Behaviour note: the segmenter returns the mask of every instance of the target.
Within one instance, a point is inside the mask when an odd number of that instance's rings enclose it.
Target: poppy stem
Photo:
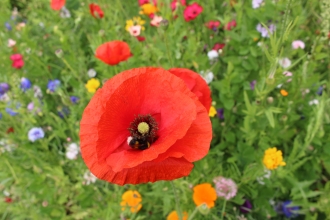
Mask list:
[[[221,220],[223,220],[225,213],[225,209],[227,200],[225,198],[224,202],[221,214]]]
[[[170,181],[172,186],[176,202],[176,209],[178,214],[179,220],[183,220],[183,216],[181,211],[179,198],[176,191],[176,188],[173,181]]]
[[[166,34],[166,30],[164,30],[164,39],[166,47],[168,58],[172,69],[174,67],[173,64],[172,58],[171,57],[170,50],[167,37]]]

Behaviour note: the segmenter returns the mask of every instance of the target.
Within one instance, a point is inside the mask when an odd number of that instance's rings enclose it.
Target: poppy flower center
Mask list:
[[[156,141],[157,137],[157,133],[158,127],[156,120],[150,115],[146,115],[138,115],[131,123],[129,128],[128,129],[131,135],[128,139],[128,145],[134,149],[144,150],[150,148],[151,144]]]

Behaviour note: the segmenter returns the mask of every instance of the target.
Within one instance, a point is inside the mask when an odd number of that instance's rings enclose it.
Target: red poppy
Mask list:
[[[216,31],[220,25],[220,21],[210,21],[206,23],[205,26],[210,29]]]
[[[199,5],[200,4],[194,2],[193,4],[187,6],[184,11],[184,17],[185,21],[189,22],[189,21],[193,20],[203,11],[203,7]]]
[[[141,36],[136,36],[136,39],[140,42],[141,42],[145,41],[145,37]]]
[[[12,66],[13,67],[17,69],[19,69],[23,67],[24,66],[24,62],[23,57],[21,54],[14,54],[10,56],[10,59],[13,61]]]
[[[107,64],[112,65],[116,65],[121,62],[127,60],[131,55],[130,49],[128,44],[125,42],[117,40],[109,42],[108,42],[101,45],[96,49],[96,53],[95,56],[102,61]]]
[[[215,43],[212,49],[212,50],[216,50],[217,51],[223,48],[224,48],[225,44],[221,43],[216,43],[216,45]]]
[[[173,68],[171,69],[167,70],[183,80],[188,88],[198,97],[199,101],[203,104],[207,111],[210,109],[212,100],[211,97],[211,91],[205,80],[197,73],[191,70],[183,68]]]
[[[175,11],[178,6],[181,2],[181,5],[185,7],[188,6],[186,4],[186,0],[180,0],[180,2],[179,4],[178,0],[173,0],[171,3],[171,7],[172,11]]]
[[[66,1],[67,0],[51,0],[51,8],[54,10],[59,10],[65,5]]]
[[[229,22],[225,25],[225,30],[231,30],[235,27],[237,26],[236,20],[233,20]]]
[[[93,174],[99,178],[119,185],[152,182],[160,180],[171,180],[188,175],[193,167],[193,162],[202,158],[207,154],[212,136],[212,129],[208,113],[204,107],[198,100],[195,94],[191,92],[182,80],[164,69],[147,67],[128,70],[116,75],[107,81],[102,88],[97,91],[84,111],[80,125],[81,154],[86,164]]]
[[[100,7],[100,6],[94,3],[91,3],[89,6],[91,15],[95,18],[102,18],[104,17],[104,13]]]

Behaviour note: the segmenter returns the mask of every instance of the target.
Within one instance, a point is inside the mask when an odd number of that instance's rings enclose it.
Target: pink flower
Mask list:
[[[283,75],[287,77],[291,77],[287,80],[287,82],[291,82],[292,80],[291,76],[292,76],[294,75],[290,72],[288,71],[284,71],[286,72],[283,72]]]
[[[159,27],[160,23],[163,19],[161,16],[154,15],[150,23],[151,25],[152,26]]]
[[[220,21],[210,21],[206,23],[205,26],[210,29],[216,31],[217,29],[220,25]]]
[[[129,27],[129,28],[128,30],[131,35],[137,37],[135,36],[139,36],[141,32],[141,27],[142,29],[141,25],[136,25]]]
[[[237,186],[235,182],[232,179],[226,178],[220,176],[215,178],[214,177],[213,183],[214,181],[215,185],[216,192],[219,197],[223,197],[224,199],[228,200],[236,196],[237,190]]]
[[[220,49],[224,48],[225,44],[221,43],[218,43],[214,44],[214,45],[212,49],[213,50],[219,51]]]
[[[175,11],[180,4],[178,1],[179,0],[173,0],[171,3],[171,7],[172,11]],[[186,4],[186,0],[181,0],[181,5],[186,7],[187,5]]]
[[[292,48],[294,49],[298,49],[299,48],[304,49],[305,47],[305,43],[303,41],[299,40],[296,40],[292,42]]]
[[[150,3],[150,0],[138,0],[138,2],[139,6],[143,6],[142,5]],[[157,0],[153,0],[153,4],[156,5],[157,5]]]
[[[9,39],[8,42],[8,47],[12,47],[16,45],[16,41],[12,39]]]
[[[23,56],[20,54],[14,54],[10,56],[10,59],[13,61],[12,66],[13,67],[17,69],[19,69],[23,67],[24,65]]]
[[[193,4],[187,6],[184,11],[184,18],[186,22],[188,22],[195,19],[203,10],[203,7],[198,4],[199,3],[194,2]]]
[[[231,21],[226,24],[224,29],[227,30],[231,30],[235,27],[237,26],[236,20],[233,20]]]

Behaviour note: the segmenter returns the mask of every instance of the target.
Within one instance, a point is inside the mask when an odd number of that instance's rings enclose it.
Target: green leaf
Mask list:
[[[275,123],[273,114],[270,109],[267,109],[265,112],[267,118],[270,124],[270,126],[274,128],[275,127]]]

